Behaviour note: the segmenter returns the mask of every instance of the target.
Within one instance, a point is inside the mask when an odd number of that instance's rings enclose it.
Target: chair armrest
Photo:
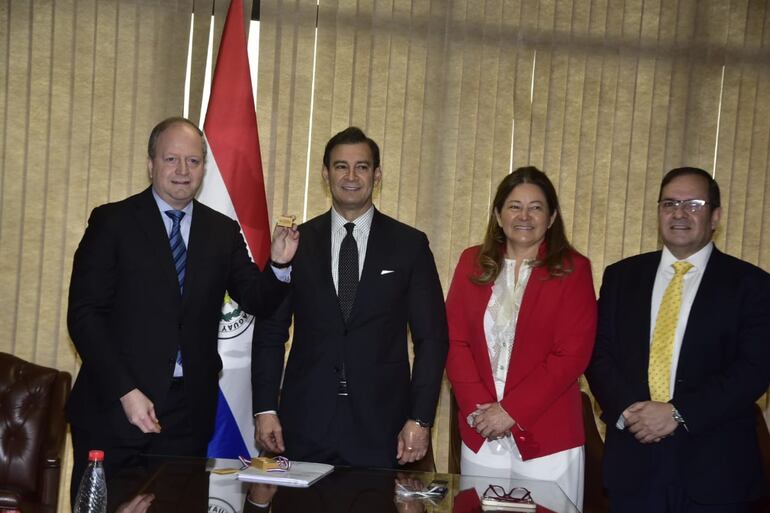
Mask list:
[[[61,461],[59,457],[51,458],[50,457],[43,460],[43,467],[46,468],[60,468],[61,466]]]
[[[0,510],[6,510],[19,509],[21,501],[21,496],[17,492],[10,490],[4,489],[0,489]]]
[[[60,480],[61,476],[61,469],[59,465],[49,466],[46,464],[42,471],[41,476],[42,478],[39,486],[39,495],[41,503],[56,508],[58,501]]]
[[[59,371],[51,387],[50,394],[50,406],[51,412],[49,416],[46,437],[43,446],[43,458],[46,460],[58,460],[62,455],[67,428],[66,417],[64,411],[67,399],[68,399],[71,385],[71,375],[63,371]]]
[[[39,498],[42,504],[53,507],[55,512],[58,503],[59,487],[61,476],[61,460],[66,432],[66,424],[64,409],[69,393],[71,382],[71,375],[66,372],[59,372],[51,388],[51,410],[56,413],[49,418],[48,431],[43,449],[39,487]]]

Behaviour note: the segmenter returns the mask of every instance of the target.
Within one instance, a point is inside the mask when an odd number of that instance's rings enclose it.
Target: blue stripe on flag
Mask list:
[[[220,386],[218,389],[218,398],[216,418],[216,425],[214,433],[208,446],[207,455],[211,458],[224,458],[237,459],[239,455],[248,457],[250,453],[244,441],[233,414]]]

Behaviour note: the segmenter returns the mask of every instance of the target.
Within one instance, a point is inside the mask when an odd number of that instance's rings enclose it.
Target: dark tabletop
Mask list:
[[[108,477],[108,513],[158,513],[167,512],[252,513],[269,511],[273,513],[419,513],[423,512],[444,513],[481,513],[480,497],[489,484],[498,484],[508,489],[518,486],[527,486],[538,505],[538,512],[572,513],[577,511],[569,502],[555,483],[540,481],[506,480],[484,477],[472,477],[447,474],[339,467],[308,488],[279,487],[238,481],[235,474],[217,475],[210,470],[238,466],[238,461],[149,457],[140,459],[117,475]],[[412,489],[425,488],[435,480],[446,481],[448,490],[445,498],[433,501],[401,498],[394,493],[399,484]]]

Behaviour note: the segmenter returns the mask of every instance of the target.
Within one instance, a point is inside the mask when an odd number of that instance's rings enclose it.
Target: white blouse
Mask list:
[[[515,274],[516,260],[506,258],[500,273],[494,283],[491,296],[484,317],[484,327],[491,366],[494,380],[504,386],[506,379],[516,330],[516,326],[523,296],[532,271],[531,260],[524,260],[519,268],[518,279]]]

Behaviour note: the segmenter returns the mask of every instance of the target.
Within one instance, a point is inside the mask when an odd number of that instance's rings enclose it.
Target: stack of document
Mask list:
[[[272,484],[280,486],[294,487],[301,488],[308,487],[326,475],[333,471],[334,467],[327,464],[293,461],[292,460],[290,469],[283,472],[277,472],[261,470],[253,467],[249,467],[239,472],[238,479],[242,481]]]

